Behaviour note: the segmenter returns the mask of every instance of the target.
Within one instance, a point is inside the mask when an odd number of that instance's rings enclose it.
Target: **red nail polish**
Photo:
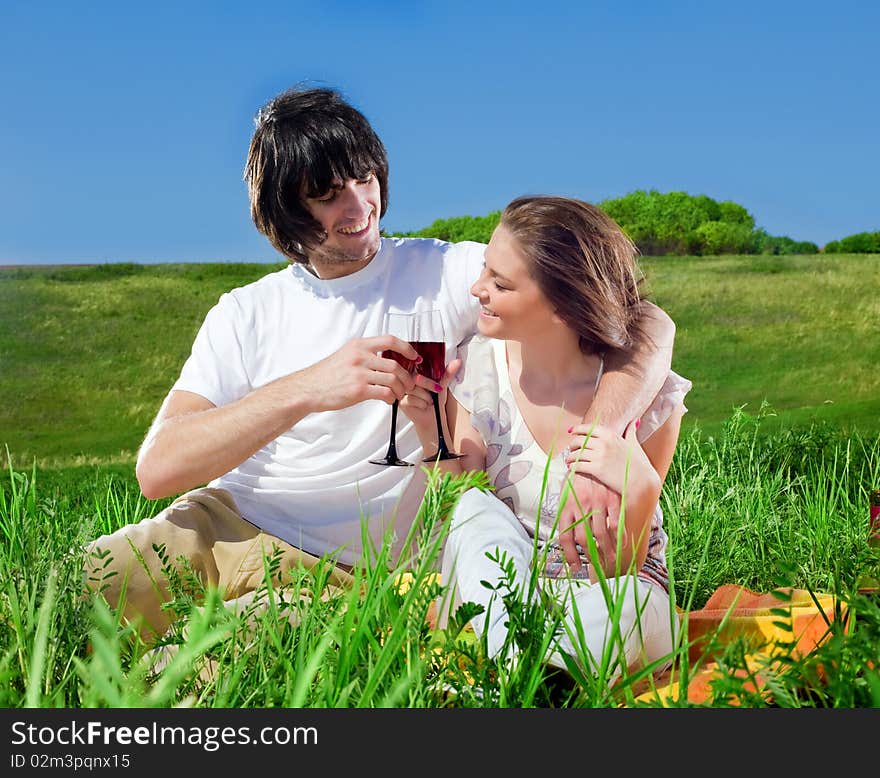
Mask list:
[[[441,384],[437,383],[434,384],[435,391],[440,392],[444,389],[443,388]]]
[[[640,419],[636,419],[635,422],[635,428],[638,429],[640,425]]]
[[[573,431],[573,426],[570,426],[567,430],[568,433],[572,433]]]

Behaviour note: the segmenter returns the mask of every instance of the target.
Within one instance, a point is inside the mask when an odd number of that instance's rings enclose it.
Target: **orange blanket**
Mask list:
[[[688,657],[692,665],[697,665],[698,669],[687,681],[687,702],[702,704],[712,698],[711,684],[724,670],[714,660],[733,639],[744,638],[752,653],[747,656],[750,671],[754,671],[757,687],[753,690],[764,694],[761,675],[781,652],[788,655],[803,656],[811,652],[829,637],[831,623],[842,606],[831,594],[812,594],[805,590],[789,588],[769,593],[757,593],[739,585],[725,584],[717,588],[701,610],[679,612],[688,638]],[[639,695],[637,700],[667,703],[682,700],[683,693],[673,671],[654,681],[654,688]]]

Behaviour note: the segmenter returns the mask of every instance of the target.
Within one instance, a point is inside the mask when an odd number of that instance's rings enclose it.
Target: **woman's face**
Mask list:
[[[557,327],[561,322],[551,305],[529,272],[529,262],[513,235],[500,224],[495,230],[485,251],[483,272],[471,288],[471,294],[478,298],[482,306],[478,322],[478,328],[481,334],[489,337],[511,340],[518,340],[539,335],[549,327]]]

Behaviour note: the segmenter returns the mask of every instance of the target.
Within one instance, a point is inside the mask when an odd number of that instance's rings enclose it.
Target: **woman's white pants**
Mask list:
[[[659,587],[630,575],[605,580],[607,591],[598,583],[578,579],[537,577],[537,588],[559,604],[562,623],[547,659],[550,664],[564,668],[559,651],[567,653],[587,672],[600,672],[610,683],[620,676],[622,663],[629,669],[659,660],[670,660],[678,625],[678,619],[667,594]],[[452,597],[441,607],[441,614],[462,602],[475,602],[486,609],[471,621],[477,636],[485,635],[490,656],[498,656],[505,647],[509,617],[501,598],[509,589],[503,588],[496,592],[484,585],[484,581],[495,586],[505,575],[498,560],[505,559],[513,574],[512,588],[522,601],[541,597],[530,582],[536,545],[511,510],[493,495],[474,488],[464,493],[454,509],[443,556],[442,575]],[[508,643],[510,657],[517,651]]]

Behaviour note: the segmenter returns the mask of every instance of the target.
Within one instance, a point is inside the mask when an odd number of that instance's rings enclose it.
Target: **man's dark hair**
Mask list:
[[[290,260],[307,264],[309,251],[321,243],[324,237],[322,228],[303,205],[302,196],[316,197],[327,193],[333,184],[350,179],[361,180],[374,173],[380,186],[381,206],[380,219],[387,210],[388,186],[388,166],[385,148],[365,117],[334,89],[294,87],[278,95],[263,106],[255,118],[256,129],[251,141],[244,173],[249,192],[251,215],[257,229],[267,237],[273,246]]]

